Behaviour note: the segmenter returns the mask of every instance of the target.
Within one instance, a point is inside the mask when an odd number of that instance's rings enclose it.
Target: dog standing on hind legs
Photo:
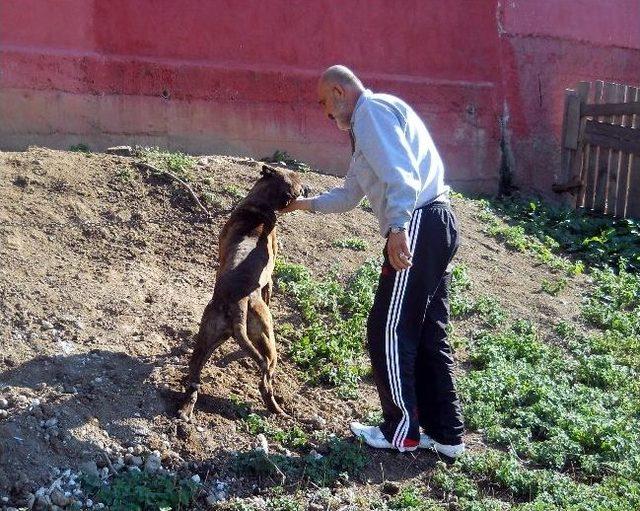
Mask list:
[[[234,337],[242,349],[253,358],[258,365],[261,376],[259,387],[264,402],[272,413],[286,414],[275,399],[273,385],[277,356],[272,317],[269,308],[272,286],[272,277],[277,247],[275,224],[277,211],[283,209],[296,199],[307,194],[307,190],[295,172],[263,165],[260,178],[246,196],[234,210],[219,235],[219,264],[213,296],[204,311],[196,338],[196,345],[189,363],[189,372],[186,380],[187,392],[179,411],[179,417],[189,421],[197,400],[201,384],[201,373],[211,354],[230,337]]]

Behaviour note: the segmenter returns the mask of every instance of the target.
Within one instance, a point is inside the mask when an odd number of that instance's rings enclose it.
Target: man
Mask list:
[[[453,361],[446,332],[449,317],[448,294],[450,275],[447,269],[459,245],[456,219],[450,207],[442,160],[426,127],[409,105],[392,95],[372,93],[346,66],[332,66],[323,73],[318,85],[318,97],[325,114],[342,130],[350,131],[353,153],[348,172],[342,186],[315,197],[297,200],[286,211],[301,210],[331,213],[347,211],[357,206],[366,195],[379,221],[380,233],[387,238],[379,284],[367,326],[368,346],[384,418],[381,426],[368,426],[355,422],[351,424],[352,432],[373,447],[411,451],[419,447],[433,448],[448,457],[457,457],[464,452],[462,417],[453,379]]]

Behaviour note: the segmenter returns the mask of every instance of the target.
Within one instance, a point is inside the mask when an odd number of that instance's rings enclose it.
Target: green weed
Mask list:
[[[268,420],[261,416],[254,413],[251,413],[244,419],[248,433],[255,435],[261,433],[285,447],[296,449],[306,446],[308,442],[307,434],[297,425],[285,430],[271,425]]]
[[[406,486],[395,496],[388,503],[387,509],[394,510],[421,511],[432,511],[445,510],[440,505],[433,501],[424,497],[420,491],[414,486]]]
[[[544,278],[541,283],[541,289],[546,293],[552,296],[556,296],[566,288],[568,284],[568,279],[565,277],[561,277],[556,279],[548,279]]]
[[[179,152],[173,152],[159,149],[155,146],[150,148],[139,148],[137,152],[140,157],[147,163],[157,168],[169,170],[178,177],[186,181],[192,181],[193,177],[190,171],[195,167],[196,159],[192,156]]]
[[[553,206],[534,199],[505,199],[491,202],[491,208],[503,216],[508,223],[520,227],[528,234],[542,242],[549,238],[553,239],[554,244],[574,257],[579,258],[585,263],[603,268],[609,266],[617,267],[620,261],[624,259],[629,268],[640,269],[640,221],[632,219],[614,219],[595,216],[565,207]]]
[[[555,270],[563,271],[568,276],[581,274],[584,270],[584,263],[580,261],[572,262],[568,258],[557,255],[560,245],[554,238],[545,234],[537,237],[529,234],[523,225],[512,225],[497,216],[492,208],[492,204],[485,200],[479,200],[478,205],[482,208],[477,217],[485,224],[485,232],[503,243],[509,248],[516,251],[530,254],[543,263]]]
[[[369,212],[373,212],[370,201],[366,197],[362,199],[359,205],[359,207],[365,211]]]
[[[91,153],[90,149],[88,145],[83,143],[79,143],[74,145],[69,146],[69,151],[74,152],[87,153]]]
[[[236,200],[239,199],[243,198],[245,194],[240,188],[234,185],[226,185],[222,187],[222,192]]]
[[[364,240],[360,238],[344,238],[346,239],[337,240],[333,242],[332,246],[339,248],[344,248],[353,250],[358,251],[365,251],[368,247],[368,243]]]
[[[339,395],[346,397],[354,396],[360,379],[369,372],[369,365],[365,356],[364,343],[367,317],[372,304],[379,273],[378,262],[367,262],[344,284],[340,282],[337,275],[330,275],[323,280],[315,280],[304,266],[277,261],[275,270],[276,282],[278,288],[293,296],[305,322],[290,346],[290,355],[295,363],[307,372],[313,381],[325,383],[337,387]]]
[[[321,456],[309,454],[305,456],[286,456],[279,454],[266,454],[261,450],[255,450],[237,453],[232,469],[238,474],[270,478],[281,482],[283,478],[289,481],[309,481],[318,486],[327,486],[332,484],[340,477],[344,475],[350,478],[358,477],[367,463],[367,459],[359,442],[347,441],[333,437],[325,447]]]
[[[86,478],[82,480],[82,485],[87,495],[91,496],[94,501],[103,503],[107,509],[114,511],[150,510],[189,509],[195,498],[198,485],[190,480],[180,480],[173,476],[140,472],[122,472],[115,475],[107,485],[97,478]]]

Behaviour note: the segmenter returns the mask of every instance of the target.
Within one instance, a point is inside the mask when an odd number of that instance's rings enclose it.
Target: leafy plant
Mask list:
[[[194,157],[178,151],[174,152],[163,150],[156,147],[147,148],[138,148],[137,153],[144,161],[155,167],[163,168],[170,171],[180,178],[188,182],[192,180],[191,170],[195,167],[196,161]]]
[[[333,242],[333,246],[337,248],[344,248],[351,249],[357,251],[364,251],[369,247],[366,241],[360,238],[346,238],[341,240],[337,240]]]
[[[130,471],[116,474],[108,484],[95,477],[88,477],[82,480],[82,485],[86,493],[91,496],[94,501],[103,503],[107,508],[113,511],[156,511],[189,509],[195,498],[198,485],[189,479],[179,481],[178,477],[161,474],[151,474],[142,472]]]
[[[90,149],[88,145],[83,143],[80,143],[69,146],[69,151],[73,152],[90,153]]]
[[[367,459],[359,442],[352,442],[333,437],[323,449],[319,449],[325,453],[319,456],[312,454],[304,456],[286,456],[279,454],[266,454],[261,450],[254,450],[238,453],[234,461],[233,468],[235,473],[259,477],[267,477],[282,481],[283,478],[288,480],[309,481],[320,486],[330,485],[344,474],[351,478],[358,477],[366,465]]]
[[[244,419],[248,432],[255,435],[260,433],[264,434],[285,447],[294,448],[300,448],[305,446],[308,442],[307,434],[297,425],[285,430],[273,426],[263,417],[252,412]]]
[[[234,185],[226,185],[222,187],[222,192],[230,196],[235,199],[240,199],[244,197],[245,193],[238,187]]]
[[[566,277],[562,277],[557,279],[543,279],[541,283],[541,289],[548,294],[552,296],[557,296],[561,292],[567,287],[568,281]]]
[[[373,261],[366,263],[343,285],[334,273],[322,281],[315,280],[304,266],[277,261],[275,270],[276,282],[278,287],[294,298],[305,322],[291,345],[290,355],[295,363],[308,372],[313,381],[326,383],[337,387],[339,395],[346,397],[355,395],[358,381],[370,370],[364,350],[364,341],[367,317],[373,301],[374,292],[377,286],[379,271],[378,263]]]

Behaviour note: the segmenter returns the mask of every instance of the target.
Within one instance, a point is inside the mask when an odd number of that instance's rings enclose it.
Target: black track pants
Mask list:
[[[408,233],[413,266],[397,273],[390,264],[386,250],[378,288],[368,322],[368,345],[375,379],[381,402],[384,420],[381,428],[387,440],[402,451],[407,447],[414,447],[419,440],[419,425],[432,438],[440,443],[455,445],[462,441],[463,425],[459,402],[453,381],[453,359],[446,332],[449,315],[448,295],[450,278],[447,268],[457,250],[459,242],[456,217],[448,204],[436,203],[415,210]]]

